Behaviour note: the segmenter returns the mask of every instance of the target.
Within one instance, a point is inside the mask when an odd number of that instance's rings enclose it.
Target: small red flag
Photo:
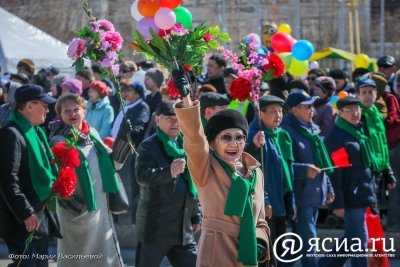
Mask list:
[[[331,158],[333,163],[335,167],[349,167],[353,164],[350,163],[348,154],[345,148],[343,147],[341,148],[336,150],[331,153]]]

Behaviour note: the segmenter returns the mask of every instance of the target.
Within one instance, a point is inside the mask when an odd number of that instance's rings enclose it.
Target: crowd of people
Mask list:
[[[400,227],[400,188],[395,186],[400,174],[400,75],[394,58],[389,55],[378,58],[378,72],[357,68],[350,74],[340,69],[311,69],[303,80],[286,73],[283,77],[273,79],[261,87],[258,110],[249,100],[242,102],[231,98],[230,89],[238,74],[221,55],[215,54],[208,58],[205,73],[197,78],[180,69],[170,74],[150,61],[139,62],[125,61],[121,63],[118,77],[121,87],[122,104],[111,79],[102,77],[99,65],[86,67],[70,77],[51,66],[36,73],[35,64],[29,59],[22,59],[17,66],[17,73],[2,76],[0,102],[0,159],[0,237],[4,239],[11,255],[48,255],[49,237],[58,237],[57,252],[67,255],[104,255],[100,260],[78,257],[58,260],[59,266],[124,266],[114,225],[124,218],[136,225],[136,266],[159,266],[165,256],[173,266],[237,266],[250,265],[281,266],[282,262],[274,260],[272,249],[276,239],[290,229],[301,237],[304,245],[301,251],[303,266],[338,266],[350,258],[327,258],[305,257],[316,250],[307,241],[317,237],[317,221],[321,207],[329,207],[334,217],[343,219],[345,227],[343,238],[361,238],[363,249],[367,248],[368,236],[365,224],[365,212],[367,208],[380,215],[387,231],[397,231]],[[81,163],[77,170],[78,181],[75,192],[70,198],[57,201],[56,209],[47,208],[45,200],[57,175],[50,148],[74,135],[74,128],[78,131],[77,145]],[[117,191],[120,176],[130,201],[129,215],[112,215],[107,194]],[[108,154],[120,148],[112,144],[118,140],[132,140],[135,150],[117,167]],[[21,266],[47,266],[48,259],[29,257],[23,259]],[[345,153],[350,164],[346,166],[334,166],[333,154]],[[367,266],[367,257],[351,257],[352,266]],[[25,252],[25,241],[31,232],[35,236]],[[276,253],[285,255],[283,245],[278,243]],[[174,89],[181,95],[171,94]]]

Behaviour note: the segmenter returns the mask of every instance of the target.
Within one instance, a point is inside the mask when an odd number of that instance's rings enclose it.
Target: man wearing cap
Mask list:
[[[218,111],[226,109],[226,108],[229,103],[229,99],[224,95],[219,94],[219,93],[208,92],[203,94],[200,98],[200,104],[201,118],[203,125],[204,126],[205,126],[208,120]]]
[[[275,96],[264,96],[259,99],[260,110],[259,114],[262,124],[260,132],[259,120],[253,120],[249,127],[249,134],[247,144],[245,150],[256,158],[261,162],[261,153],[263,153],[263,162],[264,184],[265,196],[264,200],[265,204],[265,215],[271,231],[271,239],[274,244],[278,237],[286,232],[286,218],[295,216],[294,198],[292,181],[293,179],[293,173],[292,164],[294,160],[292,149],[292,141],[287,131],[280,128],[279,126],[282,120],[283,112],[284,100]],[[276,252],[280,257],[284,252],[282,243],[278,243]]]
[[[396,180],[395,175],[399,175],[399,167],[398,163],[399,155],[395,147],[393,150],[393,135],[398,140],[399,130],[392,129],[384,125],[384,120],[376,105],[377,93],[378,85],[386,84],[386,80],[382,77],[380,73],[371,73],[370,78],[362,77],[357,81],[358,91],[358,96],[361,102],[362,112],[362,121],[364,124],[364,128],[369,138],[370,143],[375,155],[374,159],[377,168],[375,170],[378,186],[379,207],[384,210],[388,209],[388,214],[387,229],[398,231],[400,224],[400,209],[398,199],[400,195],[399,188],[395,188]],[[394,111],[390,111],[389,116],[393,116]],[[397,101],[393,95],[392,100]],[[390,110],[394,108],[389,104]],[[388,138],[390,138],[390,146],[388,143]],[[383,95],[391,94],[387,92]],[[389,196],[386,195],[388,190]],[[393,171],[391,166],[394,166]]]
[[[334,80],[336,84],[336,88],[335,95],[338,95],[339,92],[344,91],[345,91],[351,94],[355,94],[354,84],[350,82],[349,77],[343,70],[339,69],[334,69],[330,71],[328,76],[334,79]]]
[[[329,129],[333,126],[336,115],[336,111],[334,110],[332,106],[329,102],[331,99],[335,91],[335,84],[334,80],[330,77],[326,76],[319,76],[314,81],[314,89],[313,91],[314,95],[320,97],[314,104],[315,109],[315,113],[314,122],[319,126],[321,131],[319,136],[324,137],[328,133]]]
[[[155,111],[157,128],[156,133],[145,139],[138,148],[138,156],[136,164],[136,174],[140,187],[141,195],[137,211],[136,219],[137,241],[136,266],[159,266],[162,258],[166,255],[173,266],[195,266],[197,255],[197,246],[193,235],[200,230],[200,213],[196,190],[187,168],[186,157],[183,147],[183,139],[173,106],[173,101],[159,103]]]
[[[10,254],[23,255],[26,238],[34,231],[34,237],[24,255],[37,254],[43,256],[48,255],[48,237],[51,229],[57,229],[55,218],[47,208],[40,214],[46,200],[51,194],[51,187],[56,178],[57,171],[54,165],[50,163],[53,157],[44,132],[38,126],[44,122],[48,111],[47,105],[55,102],[55,99],[47,95],[42,87],[28,83],[18,88],[15,93],[16,108],[11,112],[9,124],[0,130],[0,138],[2,145],[0,152],[1,161],[0,166],[0,237],[4,238]],[[49,260],[40,260],[28,256],[26,260],[22,261],[22,266],[47,266]],[[14,264],[19,261],[15,257]]]
[[[164,77],[163,73],[159,70],[155,68],[151,68],[146,72],[144,81],[145,87],[146,89],[150,91],[150,92],[151,93],[146,96],[145,100],[150,109],[150,114],[152,114],[155,110],[157,105],[161,102],[162,98],[160,91],[161,86],[164,82]]]
[[[385,55],[381,57],[380,57],[377,62],[378,68],[378,72],[382,73],[386,76],[387,82],[390,88],[390,93],[394,94],[398,99],[399,97],[397,93],[397,82],[396,73],[397,69],[396,62],[393,56],[389,55]]]
[[[368,240],[365,222],[365,211],[367,207],[376,205],[375,182],[373,170],[376,168],[372,149],[368,141],[368,137],[361,125],[361,104],[360,100],[354,97],[347,97],[337,100],[338,116],[334,126],[325,138],[325,144],[330,155],[341,155],[340,157],[348,157],[351,166],[344,168],[335,168],[330,177],[335,191],[336,197],[334,201],[330,206],[336,216],[344,218],[345,224],[345,228],[343,239],[347,239],[347,243],[349,247],[356,243],[364,251],[349,251],[353,254],[365,254]],[[325,257],[319,262],[320,266],[343,266],[350,257]],[[368,258],[363,257],[351,257],[351,266],[368,266]],[[342,246],[339,250],[338,246],[329,254],[337,254],[348,253]]]
[[[313,114],[313,105],[319,97],[311,97],[303,90],[297,90],[289,94],[286,104],[289,109],[289,114],[284,117],[281,126],[284,129],[289,132],[292,139],[292,147],[295,165],[293,165],[294,173],[294,189],[297,211],[297,217],[294,221],[293,226],[293,231],[300,235],[303,241],[304,245],[301,252],[303,254],[302,261],[303,266],[316,266],[316,258],[304,256],[307,253],[315,253],[315,248],[308,246],[308,241],[312,238],[316,238],[316,225],[318,214],[318,208],[326,203],[331,203],[334,198],[333,190],[326,172],[330,169],[321,173],[321,168],[327,168],[332,167],[330,159],[325,147],[319,136],[320,131],[318,126],[312,122]]]

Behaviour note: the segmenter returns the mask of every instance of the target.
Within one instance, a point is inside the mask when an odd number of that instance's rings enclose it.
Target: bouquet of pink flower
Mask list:
[[[117,75],[119,71],[119,63],[121,56],[121,50],[123,42],[123,39],[119,33],[115,29],[112,23],[104,19],[98,20],[93,16],[91,11],[88,8],[87,3],[84,3],[84,9],[89,17],[89,25],[82,26],[76,33],[78,38],[74,38],[69,45],[67,54],[71,59],[75,60],[74,65],[77,70],[83,69],[84,63],[84,58],[94,61],[99,62],[101,67],[111,70],[114,75]]]
[[[260,48],[257,42],[256,34],[249,34],[246,39],[246,42],[242,42],[239,49],[242,57],[240,57],[231,51],[222,47],[222,54],[228,62],[231,62],[232,68],[236,69],[240,78],[247,79],[251,84],[252,89],[249,93],[249,98],[254,104],[258,103],[260,88],[261,84],[275,78],[281,77],[285,71],[284,65],[281,59],[276,54],[272,53],[265,49]],[[239,92],[234,92],[234,95],[244,95]],[[234,90],[240,90],[240,87],[236,88]],[[240,101],[244,101],[243,96]]]

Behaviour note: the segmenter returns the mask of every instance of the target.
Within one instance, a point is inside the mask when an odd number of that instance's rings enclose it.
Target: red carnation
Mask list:
[[[64,166],[74,168],[74,167],[78,167],[80,164],[80,156],[79,152],[76,148],[72,147],[68,149],[68,153],[67,158],[66,156],[64,163],[63,161]]]
[[[69,197],[74,193],[77,181],[77,177],[74,168],[66,167],[61,169],[60,170],[57,179],[53,184],[52,188],[52,192],[57,195],[58,195],[63,199],[65,199]]]
[[[206,42],[210,42],[213,38],[213,36],[208,32],[207,31],[203,37],[203,40]]]
[[[68,151],[67,144],[64,142],[57,142],[55,146],[51,148],[52,151],[55,157],[59,159],[62,159],[67,155]]]
[[[178,91],[175,86],[174,86],[172,77],[168,80],[167,84],[168,92],[169,92],[169,96],[173,99],[177,99],[180,95]]]
[[[192,69],[192,67],[190,65],[182,63],[181,65],[184,70],[187,71],[191,71]]]
[[[158,34],[161,38],[162,37],[169,35],[171,33],[171,29],[165,30],[160,29]]]
[[[242,77],[240,77],[234,80],[233,81],[230,90],[230,95],[233,99],[237,99],[242,102],[249,98],[252,89],[252,85],[250,81],[249,80]]]
[[[263,65],[262,67],[263,71],[267,73],[268,76],[273,76],[267,78],[276,78],[280,77],[284,74],[285,70],[285,67],[283,62],[279,56],[273,53],[272,53],[267,56],[268,64]]]

